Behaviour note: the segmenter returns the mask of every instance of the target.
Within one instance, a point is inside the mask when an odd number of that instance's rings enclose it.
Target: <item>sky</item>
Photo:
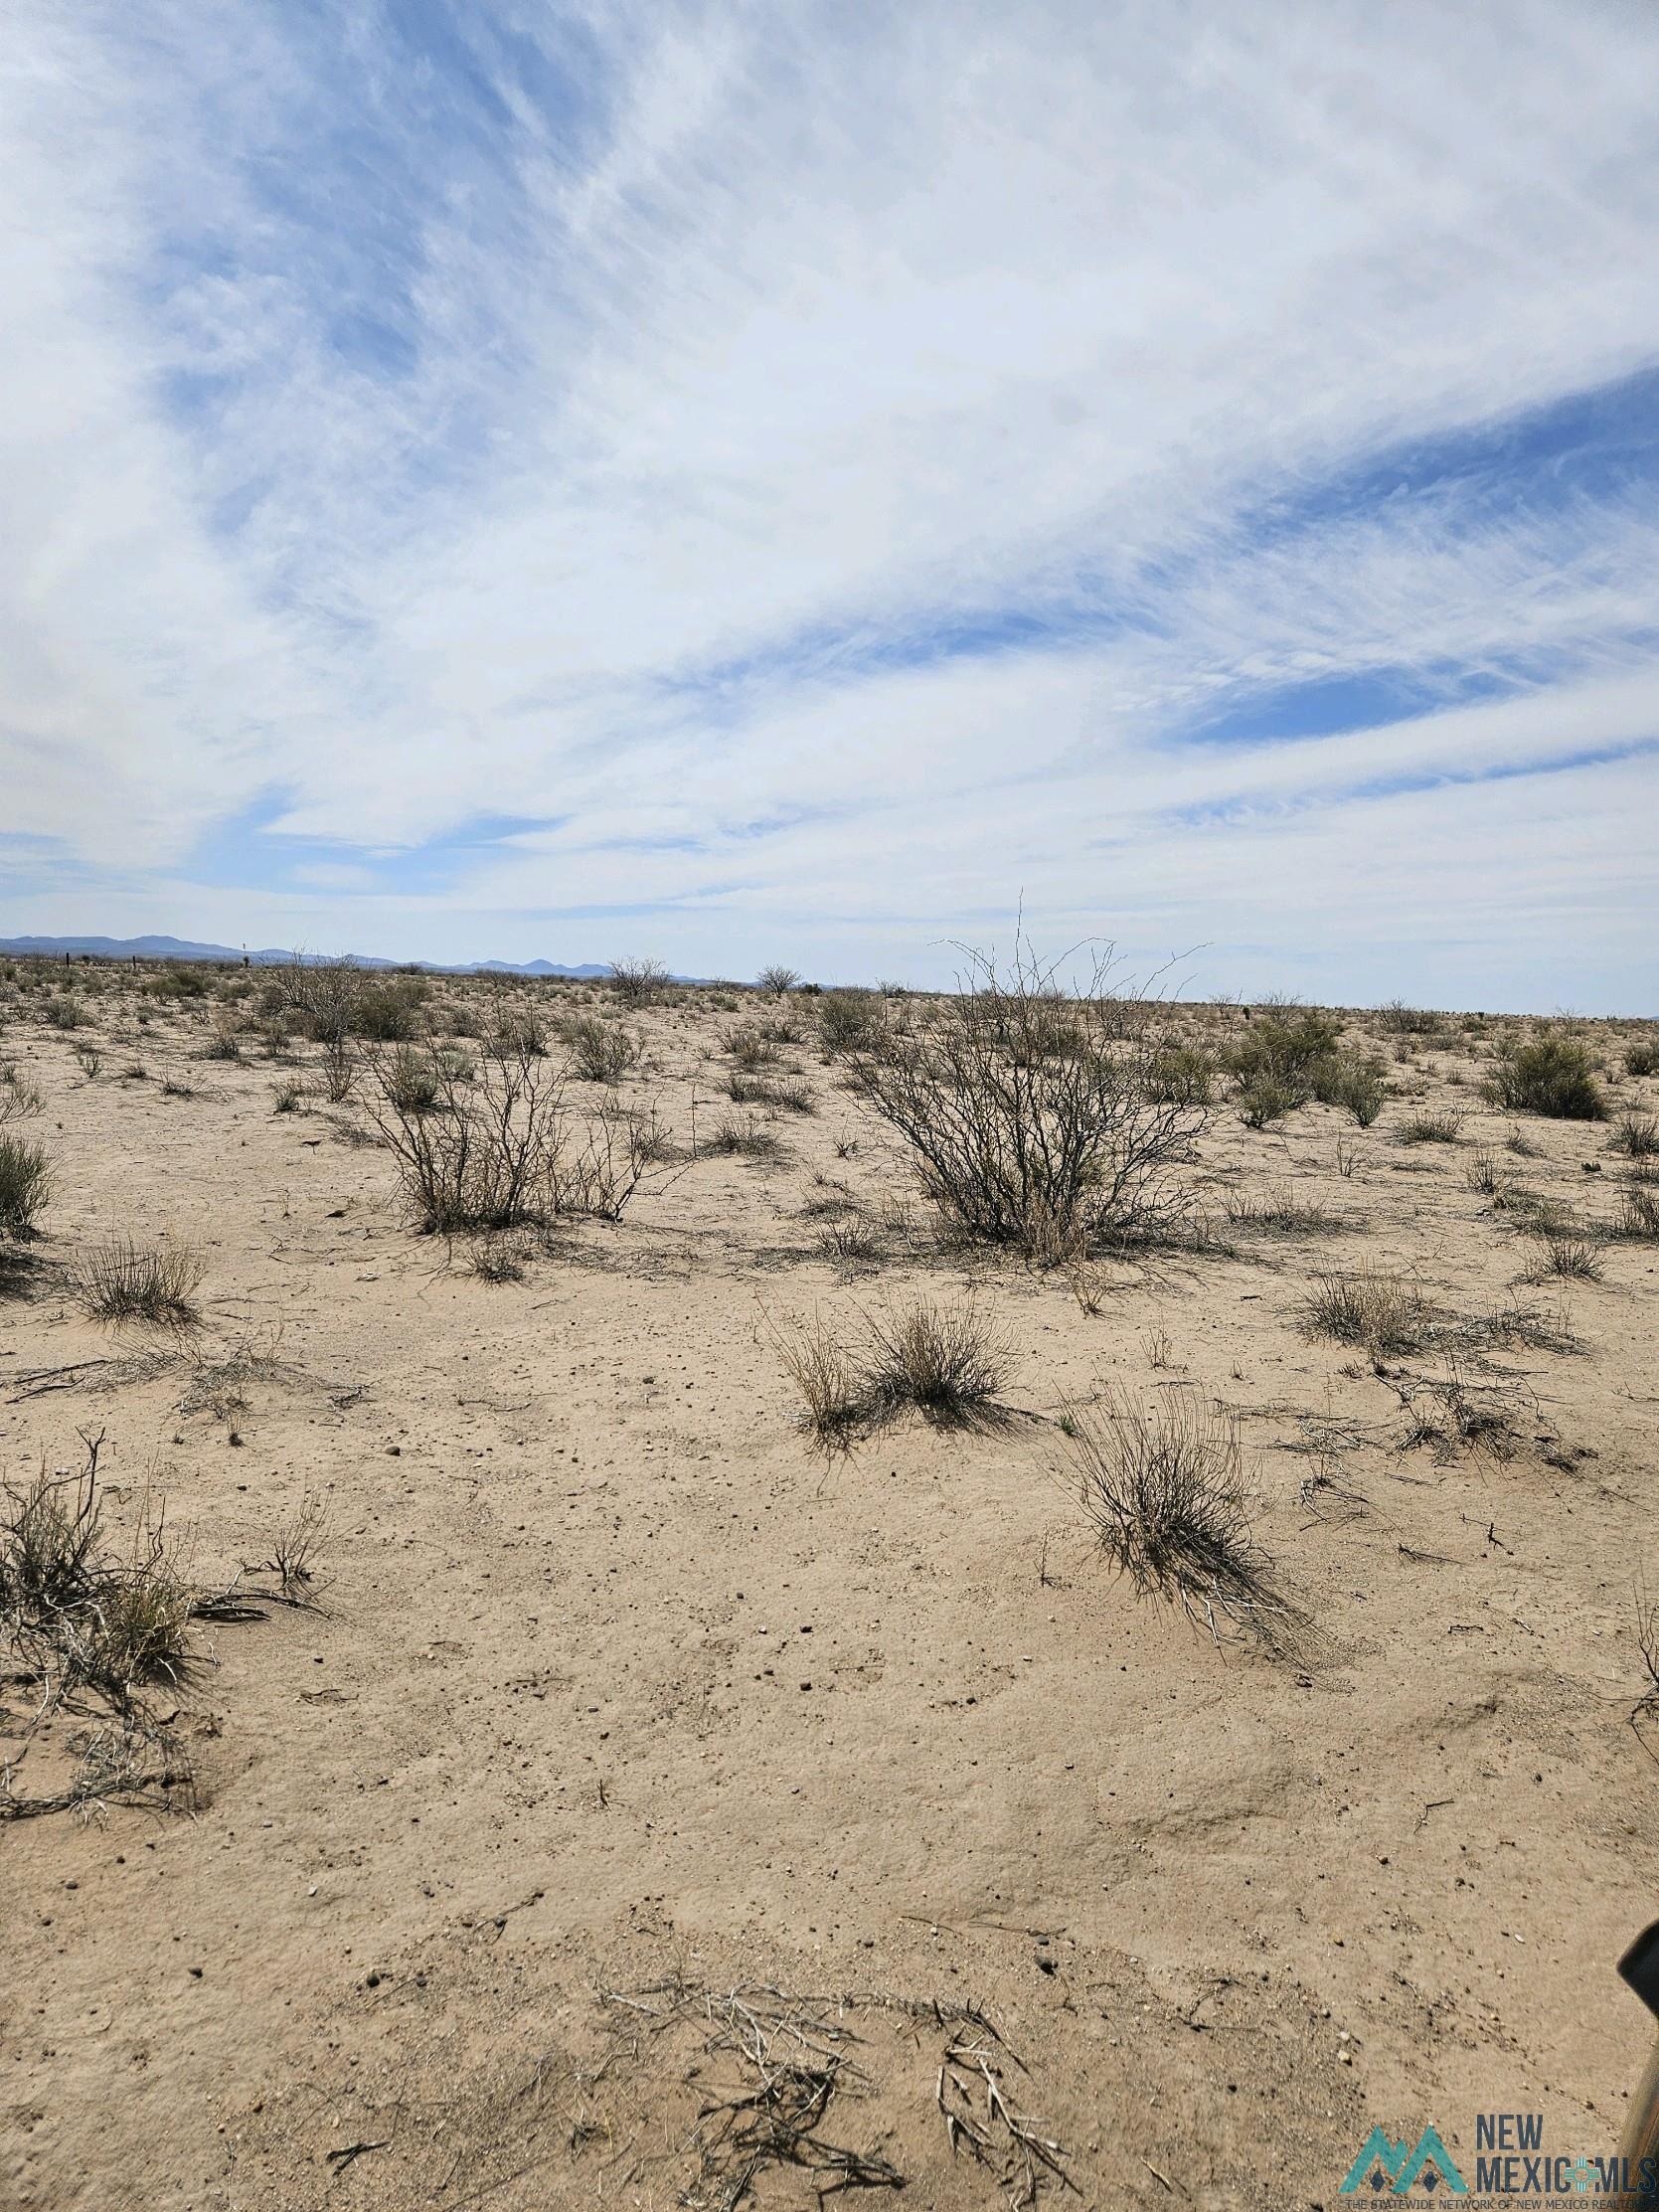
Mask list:
[[[146,934],[446,960],[663,956],[677,972],[744,976],[775,959],[824,980],[945,982],[962,943],[1007,948],[1019,915],[1040,949],[1109,938],[1139,971],[1176,956],[1189,990],[1544,1011],[1659,1011],[1659,10],[1635,0],[12,0],[0,81],[0,934]]]

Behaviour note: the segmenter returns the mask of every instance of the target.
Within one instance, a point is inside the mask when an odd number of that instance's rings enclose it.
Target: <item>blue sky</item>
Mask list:
[[[1107,935],[1145,964],[1192,946],[1192,987],[1510,1007],[1656,1010],[1659,709],[1659,13],[1626,5],[557,5],[555,0],[162,0],[152,9],[22,0],[1,66],[0,271],[10,342],[0,357],[0,932],[146,932],[444,958],[659,954],[684,971],[745,973],[775,957],[827,978],[948,977],[950,939],[1006,937],[1018,901],[1039,943]]]

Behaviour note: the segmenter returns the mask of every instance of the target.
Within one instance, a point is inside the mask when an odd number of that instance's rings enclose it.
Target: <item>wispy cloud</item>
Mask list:
[[[827,972],[941,972],[940,938],[995,928],[1020,890],[1039,930],[1116,929],[1149,953],[1204,939],[1207,981],[1630,1004],[1652,996],[1656,904],[1644,847],[1659,735],[1659,147],[1652,115],[1659,20],[1627,7],[980,7],[379,5],[178,0],[144,12],[24,0],[7,59],[4,282],[13,341],[0,365],[0,734],[9,803],[0,879],[17,928],[141,927],[431,953],[603,957],[632,943],[711,970],[779,952]]]

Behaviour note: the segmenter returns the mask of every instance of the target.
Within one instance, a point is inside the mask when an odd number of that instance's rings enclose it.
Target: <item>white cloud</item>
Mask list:
[[[1482,939],[1499,948],[1549,893],[1564,953],[1651,989],[1626,913],[1653,919],[1636,811],[1602,820],[1595,791],[1653,789],[1650,762],[1383,800],[1361,785],[1523,767],[1659,734],[1651,625],[1659,559],[1649,474],[1623,455],[1558,483],[1519,431],[1453,480],[1338,498],[1321,487],[1404,444],[1483,432],[1651,364],[1659,347],[1652,101],[1659,19],[1621,6],[986,8],[474,8],[441,25],[449,50],[415,54],[419,16],[359,1],[327,18],[187,0],[135,17],[32,4],[13,34],[1,273],[16,341],[0,368],[0,651],[8,822],[121,879],[19,898],[16,926],[116,914],[193,933],[258,915],[403,950],[602,956],[614,946],[539,910],[691,901],[640,939],[693,933],[701,965],[745,966],[786,933],[834,966],[899,965],[1023,888],[1034,911],[1110,920],[1114,896],[1172,905],[1170,936],[1294,947],[1287,914],[1309,885],[1381,881],[1376,910],[1427,961],[1439,894],[1384,831],[1439,823],[1487,888]],[[1190,725],[1301,684],[1386,677],[1452,698],[1469,681],[1526,685],[1520,696],[1327,740],[1194,744]],[[278,892],[203,886],[185,864],[213,824],[279,790],[282,828],[351,847]],[[358,847],[435,838],[478,813],[562,819],[424,896],[366,890]],[[1624,877],[1628,907],[1589,902],[1538,863],[1533,812],[1582,789],[1581,849]],[[1371,909],[1323,935],[1325,988],[1370,959]],[[980,660],[939,645],[1023,616],[1048,632]],[[1265,849],[1294,856],[1295,892],[1260,872]],[[1099,866],[1132,843],[1132,882]]]

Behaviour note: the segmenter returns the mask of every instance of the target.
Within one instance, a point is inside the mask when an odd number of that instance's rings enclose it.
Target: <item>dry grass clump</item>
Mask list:
[[[1558,1234],[1541,1236],[1524,1272],[1524,1279],[1535,1282],[1558,1278],[1595,1281],[1601,1279],[1602,1270],[1597,1248],[1587,1237]]]
[[[944,1303],[920,1296],[908,1306],[862,1317],[862,1341],[852,1347],[832,1333],[819,1315],[806,1324],[772,1328],[773,1343],[804,1403],[804,1423],[820,1441],[843,1445],[912,1409],[940,1428],[964,1428],[992,1421],[1009,1366],[1009,1351],[995,1328],[971,1298]]]
[[[1488,1092],[1495,1103],[1510,1110],[1527,1111],[1550,1117],[1584,1120],[1606,1119],[1607,1106],[1584,1047],[1575,1039],[1552,1032],[1523,1045],[1504,1042]]]
[[[1287,1183],[1272,1186],[1259,1195],[1231,1194],[1226,1203],[1227,1218],[1234,1226],[1281,1234],[1329,1234],[1341,1227],[1338,1218],[1316,1201],[1300,1199]]]
[[[1131,1581],[1138,1596],[1175,1604],[1219,1638],[1224,1627],[1247,1634],[1272,1650],[1288,1647],[1306,1630],[1307,1616],[1280,1589],[1274,1565],[1252,1537],[1238,1421],[1188,1388],[1160,1393],[1143,1407],[1109,1397],[1097,1414],[1070,1408],[1066,1429],[1079,1503],[1109,1560]]]
[[[44,1100],[38,1086],[11,1062],[0,1064],[0,1125],[37,1116],[44,1110]]]
[[[1369,1269],[1316,1276],[1303,1308],[1303,1324],[1310,1335],[1364,1348],[1374,1356],[1417,1350],[1423,1345],[1433,1322],[1433,1310],[1416,1285],[1408,1279]]]
[[[1659,1158],[1659,1120],[1652,1113],[1630,1110],[1621,1115],[1610,1139],[1611,1148],[1633,1159]]]
[[[39,1218],[52,1196],[53,1176],[44,1147],[10,1134],[0,1127],[0,1235],[21,1241],[34,1236]]]
[[[872,1405],[885,1412],[913,1407],[938,1426],[967,1426],[989,1413],[1006,1381],[1010,1362],[1007,1347],[983,1312],[969,1299],[946,1303],[920,1297],[908,1306],[869,1320],[872,1356],[866,1381]]]
[[[805,1425],[821,1443],[846,1445],[866,1424],[870,1413],[866,1386],[846,1348],[831,1332],[820,1315],[809,1322],[788,1327],[772,1326],[771,1335],[784,1369],[803,1401]]]
[[[774,1160],[781,1156],[784,1147],[775,1134],[757,1124],[751,1115],[741,1118],[735,1115],[726,1115],[717,1121],[705,1141],[707,1149],[717,1154],[733,1155],[761,1160]]]
[[[1648,1038],[1639,1040],[1628,1048],[1625,1054],[1625,1068],[1630,1077],[1639,1079],[1659,1075],[1659,1038]]]
[[[226,1590],[200,1591],[186,1580],[162,1519],[145,1508],[123,1557],[106,1542],[98,1468],[104,1436],[81,1433],[86,1458],[77,1474],[42,1471],[28,1484],[0,1486],[0,1641],[35,1688],[35,1707],[22,1752],[0,1771],[0,1822],[73,1809],[87,1815],[112,1798],[143,1799],[165,1806],[173,1789],[190,1787],[190,1770],[169,1724],[148,1693],[176,1693],[190,1681],[200,1661],[192,1627],[199,1620],[233,1621],[265,1617],[249,1599],[305,1607],[314,1602],[314,1562],[323,1531],[320,1510],[308,1502],[257,1573],[276,1577],[278,1590],[243,1590],[240,1576]],[[30,1795],[18,1791],[18,1775],[32,1742],[62,1712],[96,1724],[76,1741],[81,1763],[64,1787]]]
[[[88,1317],[109,1323],[137,1321],[175,1328],[193,1327],[200,1318],[193,1299],[206,1274],[205,1265],[190,1245],[140,1246],[129,1235],[112,1239],[81,1256],[72,1271],[72,1280],[78,1300]]]
[[[1396,1131],[1397,1141],[1404,1145],[1430,1143],[1455,1143],[1459,1140],[1465,1117],[1462,1113],[1454,1110],[1415,1112],[1401,1122]]]
[[[1609,1228],[1609,1235],[1625,1241],[1647,1241],[1659,1239],[1659,1190],[1644,1182],[1630,1181],[1621,1191],[1618,1210]]]

